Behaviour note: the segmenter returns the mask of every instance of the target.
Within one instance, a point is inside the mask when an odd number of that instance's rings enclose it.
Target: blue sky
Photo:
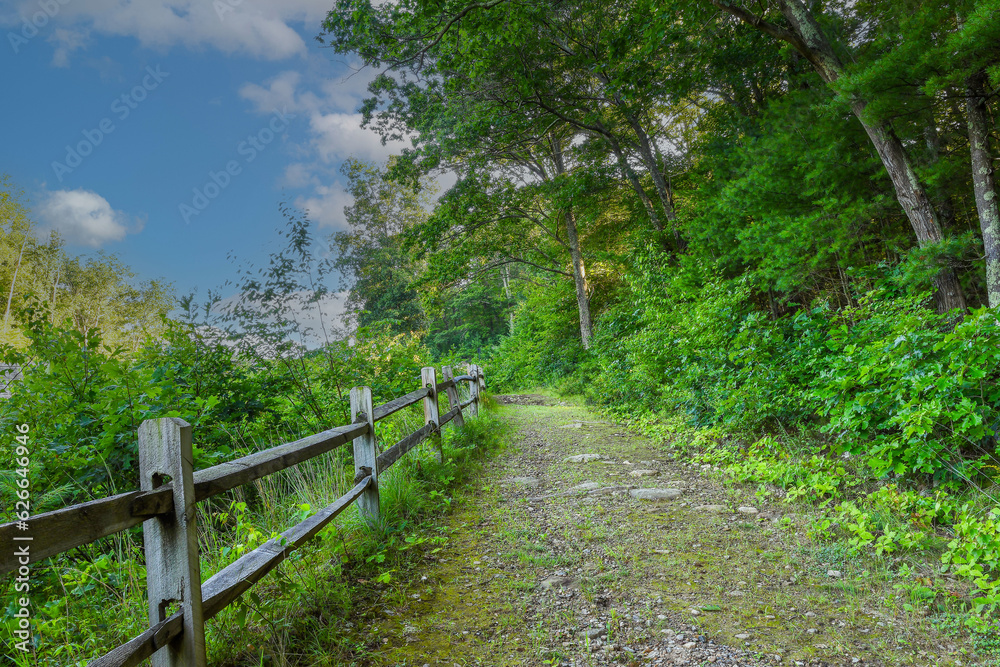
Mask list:
[[[235,275],[228,254],[260,263],[274,246],[279,202],[286,201],[307,210],[321,234],[343,226],[343,207],[351,202],[338,169],[347,156],[381,161],[401,146],[382,146],[377,136],[360,128],[357,110],[372,72],[361,71],[314,40],[333,0],[273,2],[258,0],[150,0],[129,3],[116,0],[39,0],[0,3],[2,90],[0,105],[5,133],[0,152],[0,172],[6,172],[26,191],[34,216],[42,229],[59,229],[73,253],[115,252],[142,277],[172,280],[179,294],[216,288]]]

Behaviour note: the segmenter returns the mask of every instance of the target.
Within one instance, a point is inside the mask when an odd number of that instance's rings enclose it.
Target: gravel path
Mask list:
[[[673,460],[662,448],[615,425],[595,419],[583,409],[540,396],[498,396],[503,416],[519,431],[510,446],[488,465],[484,479],[452,516],[450,542],[439,554],[428,556],[427,565],[373,629],[385,643],[374,664],[439,665],[632,665],[832,665],[963,664],[953,657],[957,648],[912,619],[897,619],[873,602],[881,592],[855,583],[846,565],[803,550],[802,516],[788,513],[788,505],[765,506],[752,496],[721,487],[710,468]]]

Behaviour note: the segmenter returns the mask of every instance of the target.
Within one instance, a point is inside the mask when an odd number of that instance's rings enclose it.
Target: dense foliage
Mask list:
[[[172,307],[171,285],[161,280],[137,281],[134,273],[115,256],[101,253],[90,257],[74,257],[66,252],[63,240],[53,231],[43,243],[24,195],[6,175],[0,174],[0,307],[4,310],[0,327],[0,343],[25,349],[29,342],[21,330],[27,323],[18,318],[23,305],[33,299],[46,307],[48,320],[55,325],[69,320],[72,328],[85,338],[92,332],[101,331],[102,339],[113,346],[135,351],[142,343],[144,335],[158,332],[162,316]]]
[[[618,2],[524,0],[373,3],[363,0],[339,0],[324,25],[324,39],[338,52],[355,54],[379,71],[363,109],[365,123],[387,138],[409,136],[413,141],[388,176],[409,184],[449,169],[459,177],[429,217],[412,228],[420,281],[443,290],[489,271],[509,285],[515,302],[510,333],[492,350],[491,377],[504,389],[557,383],[639,423],[684,423],[739,443],[777,436],[776,446],[749,448],[758,464],[734,475],[791,488],[790,497],[830,497],[824,489],[845,489],[838,460],[851,460],[851,481],[952,493],[939,520],[955,532],[957,552],[976,529],[985,537],[977,552],[980,611],[997,604],[994,513],[1000,414],[1000,328],[1000,216],[997,209],[995,92],[1000,81],[1000,5],[994,0],[939,2],[728,2],[721,0],[630,0]],[[796,468],[776,464],[792,455],[781,442],[802,436],[808,443]]]
[[[68,259],[57,240],[36,242],[27,210],[7,181],[0,193],[5,222],[0,237],[0,286],[5,290],[4,359],[34,366],[0,416],[4,427],[27,419],[47,436],[34,464],[43,483],[42,508],[135,487],[135,426],[149,416],[182,415],[197,426],[199,465],[345,421],[348,388],[368,382],[380,401],[409,390],[423,364],[489,357],[488,375],[499,390],[558,384],[655,433],[685,438],[685,451],[768,493],[822,503],[831,513],[813,532],[886,554],[923,548],[944,532],[941,566],[975,584],[967,605],[979,622],[1000,605],[998,506],[1000,405],[1000,216],[995,179],[1000,48],[1000,0],[888,1],[562,0],[336,1],[320,37],[338,53],[355,55],[378,72],[362,110],[364,123],[388,139],[410,138],[412,146],[383,166],[351,160],[343,168],[354,202],[345,210],[348,227],[328,239],[317,239],[308,218],[283,206],[285,246],[263,267],[244,267],[233,280],[235,295],[198,309],[189,298],[176,322],[160,318],[168,301],[159,282],[131,286],[114,258]],[[327,311],[338,297],[348,304],[348,327],[342,328]],[[456,183],[434,199],[435,179],[448,171]],[[11,498],[13,477],[3,474],[0,499]]]

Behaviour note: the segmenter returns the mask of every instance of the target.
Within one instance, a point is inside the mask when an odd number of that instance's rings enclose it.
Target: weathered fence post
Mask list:
[[[165,619],[173,603],[178,603],[183,615],[183,632],[164,650],[152,655],[152,667],[203,667],[207,664],[202,606],[200,568],[196,524],[196,505],[193,482],[192,426],[177,417],[143,421],[138,430],[138,445],[141,491],[151,491],[170,481],[173,494],[173,513],[146,521],[143,528],[147,581],[149,622],[151,626]]]
[[[355,483],[359,482],[366,476],[371,475],[370,483],[358,500],[359,510],[364,520],[370,525],[378,522],[380,515],[376,443],[373,416],[373,409],[371,389],[367,386],[353,387],[350,392],[350,403],[351,415],[354,423],[367,422],[369,426],[369,431],[353,440],[354,463],[356,472]]]
[[[440,435],[440,422],[438,398],[436,382],[436,372],[434,367],[423,367],[421,370],[421,382],[424,387],[429,389],[429,395],[423,399],[423,406],[425,425],[433,422],[435,426],[436,432],[431,438],[437,461],[441,462],[443,458],[442,445]]]
[[[464,420],[461,409],[461,403],[457,387],[453,383],[446,391],[449,407],[449,411],[458,408],[458,411],[454,419],[455,423],[458,428],[464,427]],[[453,379],[454,375],[450,366],[442,366],[443,381],[448,381]]]
[[[479,414],[479,379],[478,381],[479,367],[476,365],[471,364],[467,366],[469,376],[470,375],[473,379],[469,383],[472,402],[470,406],[472,415],[477,418]]]

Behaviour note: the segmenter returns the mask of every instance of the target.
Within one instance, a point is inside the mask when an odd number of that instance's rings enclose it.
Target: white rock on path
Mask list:
[[[503,481],[521,486],[529,487],[533,488],[539,486],[540,480],[534,477],[515,477],[503,480]]]
[[[660,489],[654,488],[644,488],[640,489],[633,489],[628,492],[632,497],[641,500],[672,500],[681,496],[683,492],[679,489],[669,488]]]
[[[633,470],[629,472],[629,476],[638,478],[641,477],[646,477],[655,476],[659,473],[655,470],[647,469],[640,469],[638,470]]]
[[[541,581],[539,585],[542,590],[550,590],[554,588],[561,588],[574,589],[579,588],[580,584],[579,580],[575,578],[567,576],[561,576],[555,575]]]
[[[600,460],[604,458],[601,454],[588,453],[584,454],[573,455],[565,458],[563,462],[572,463],[585,463],[596,460]]]
[[[568,491],[591,491],[600,488],[600,484],[596,482],[586,482],[574,486],[569,488]]]
[[[692,508],[697,511],[716,512],[725,512],[729,509],[724,505],[711,504],[709,505],[702,505]]]
[[[756,508],[747,506],[742,506],[737,509],[737,511],[744,514],[753,515],[757,514],[758,510]]]

